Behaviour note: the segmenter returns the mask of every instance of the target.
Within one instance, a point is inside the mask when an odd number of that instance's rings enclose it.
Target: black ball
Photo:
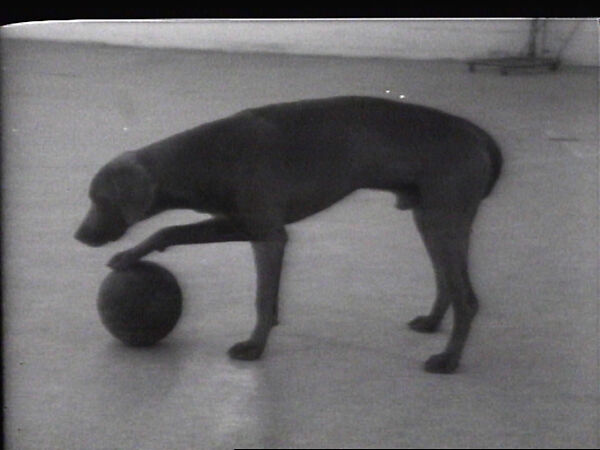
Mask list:
[[[139,261],[126,269],[112,272],[104,279],[100,287],[97,302],[97,306],[102,322],[111,334],[126,344],[133,346],[150,346],[167,336],[175,326],[182,312],[182,295],[180,287],[174,275],[165,268],[155,263],[144,261]]]

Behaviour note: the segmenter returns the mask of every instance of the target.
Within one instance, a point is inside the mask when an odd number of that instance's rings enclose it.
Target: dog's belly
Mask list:
[[[285,210],[285,223],[292,223],[298,221],[315,214],[328,208],[342,199],[351,193],[354,189],[345,189],[326,192],[325,196],[321,191],[306,192],[304,195],[295,195],[287,199]]]
[[[343,199],[358,189],[370,189],[388,191],[397,194],[404,192],[408,188],[413,188],[417,169],[421,165],[408,161],[395,160],[397,161],[387,161],[387,164],[365,165],[359,169],[346,166],[344,170],[333,170],[327,175],[308,176],[301,181],[296,180],[281,188],[284,192],[285,218],[286,223],[292,223],[313,215],[330,207]]]
[[[358,189],[371,189],[388,191],[397,193],[414,184],[422,166],[420,160],[401,150],[380,145],[364,145],[360,147],[339,149],[339,153],[333,156],[333,152],[329,152],[329,158],[312,158],[295,167],[304,166],[305,170],[284,171],[285,177],[277,177],[279,182],[271,184],[281,190],[285,212],[285,223],[294,222],[315,214],[328,208]]]

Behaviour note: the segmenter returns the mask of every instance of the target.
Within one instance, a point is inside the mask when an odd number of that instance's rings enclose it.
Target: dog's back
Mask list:
[[[486,185],[484,196],[488,195],[499,176],[502,160],[499,149],[492,137],[479,127],[465,119],[428,107],[372,97],[336,97],[328,99],[309,100],[265,106],[241,112],[231,119],[255,124],[257,131],[253,140],[262,135],[260,154],[268,158],[272,166],[274,160],[281,163],[278,170],[281,189],[288,183],[293,189],[292,195],[302,196],[302,185],[309,193],[317,190],[330,192],[332,198],[337,199],[356,189],[365,188],[388,190],[399,193],[417,191],[421,182],[434,177],[455,176],[456,168],[462,165],[472,167],[473,172],[480,171]],[[264,161],[260,164],[266,167],[270,165]],[[273,170],[267,175],[273,178]]]
[[[288,196],[285,203],[297,206],[298,212],[290,211],[289,220],[296,220],[325,207],[356,189],[369,188],[399,191],[418,184],[420,179],[444,172],[444,165],[451,169],[462,161],[483,159],[482,164],[492,166],[489,186],[493,185],[499,171],[499,153],[491,137],[478,127],[464,119],[427,107],[371,97],[336,97],[327,99],[308,100],[270,105],[245,110],[230,117],[199,126],[152,145],[140,151],[142,159],[152,159],[151,167],[162,166],[158,175],[176,182],[182,179],[208,180],[218,174],[221,185],[231,179],[231,189],[244,185]],[[321,202],[310,198],[316,189],[323,193]]]

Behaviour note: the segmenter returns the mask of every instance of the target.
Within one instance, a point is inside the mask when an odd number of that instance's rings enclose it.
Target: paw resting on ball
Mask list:
[[[135,249],[131,249],[116,254],[108,261],[107,265],[114,270],[124,270],[130,267],[137,262],[138,262],[143,255],[140,255]]]

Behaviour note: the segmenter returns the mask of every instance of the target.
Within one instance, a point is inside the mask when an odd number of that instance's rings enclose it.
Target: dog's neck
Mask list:
[[[192,210],[203,213],[216,214],[228,214],[229,208],[219,202],[217,197],[207,192],[203,196],[198,195],[194,196],[196,200],[193,205],[188,199],[174,195],[159,187],[155,194],[154,200],[149,211],[148,216],[152,216],[168,210],[179,209],[183,209]]]
[[[151,207],[150,211],[150,215],[154,215],[167,210],[172,209],[194,209],[184,199],[180,199],[158,189],[155,194],[154,200]]]

